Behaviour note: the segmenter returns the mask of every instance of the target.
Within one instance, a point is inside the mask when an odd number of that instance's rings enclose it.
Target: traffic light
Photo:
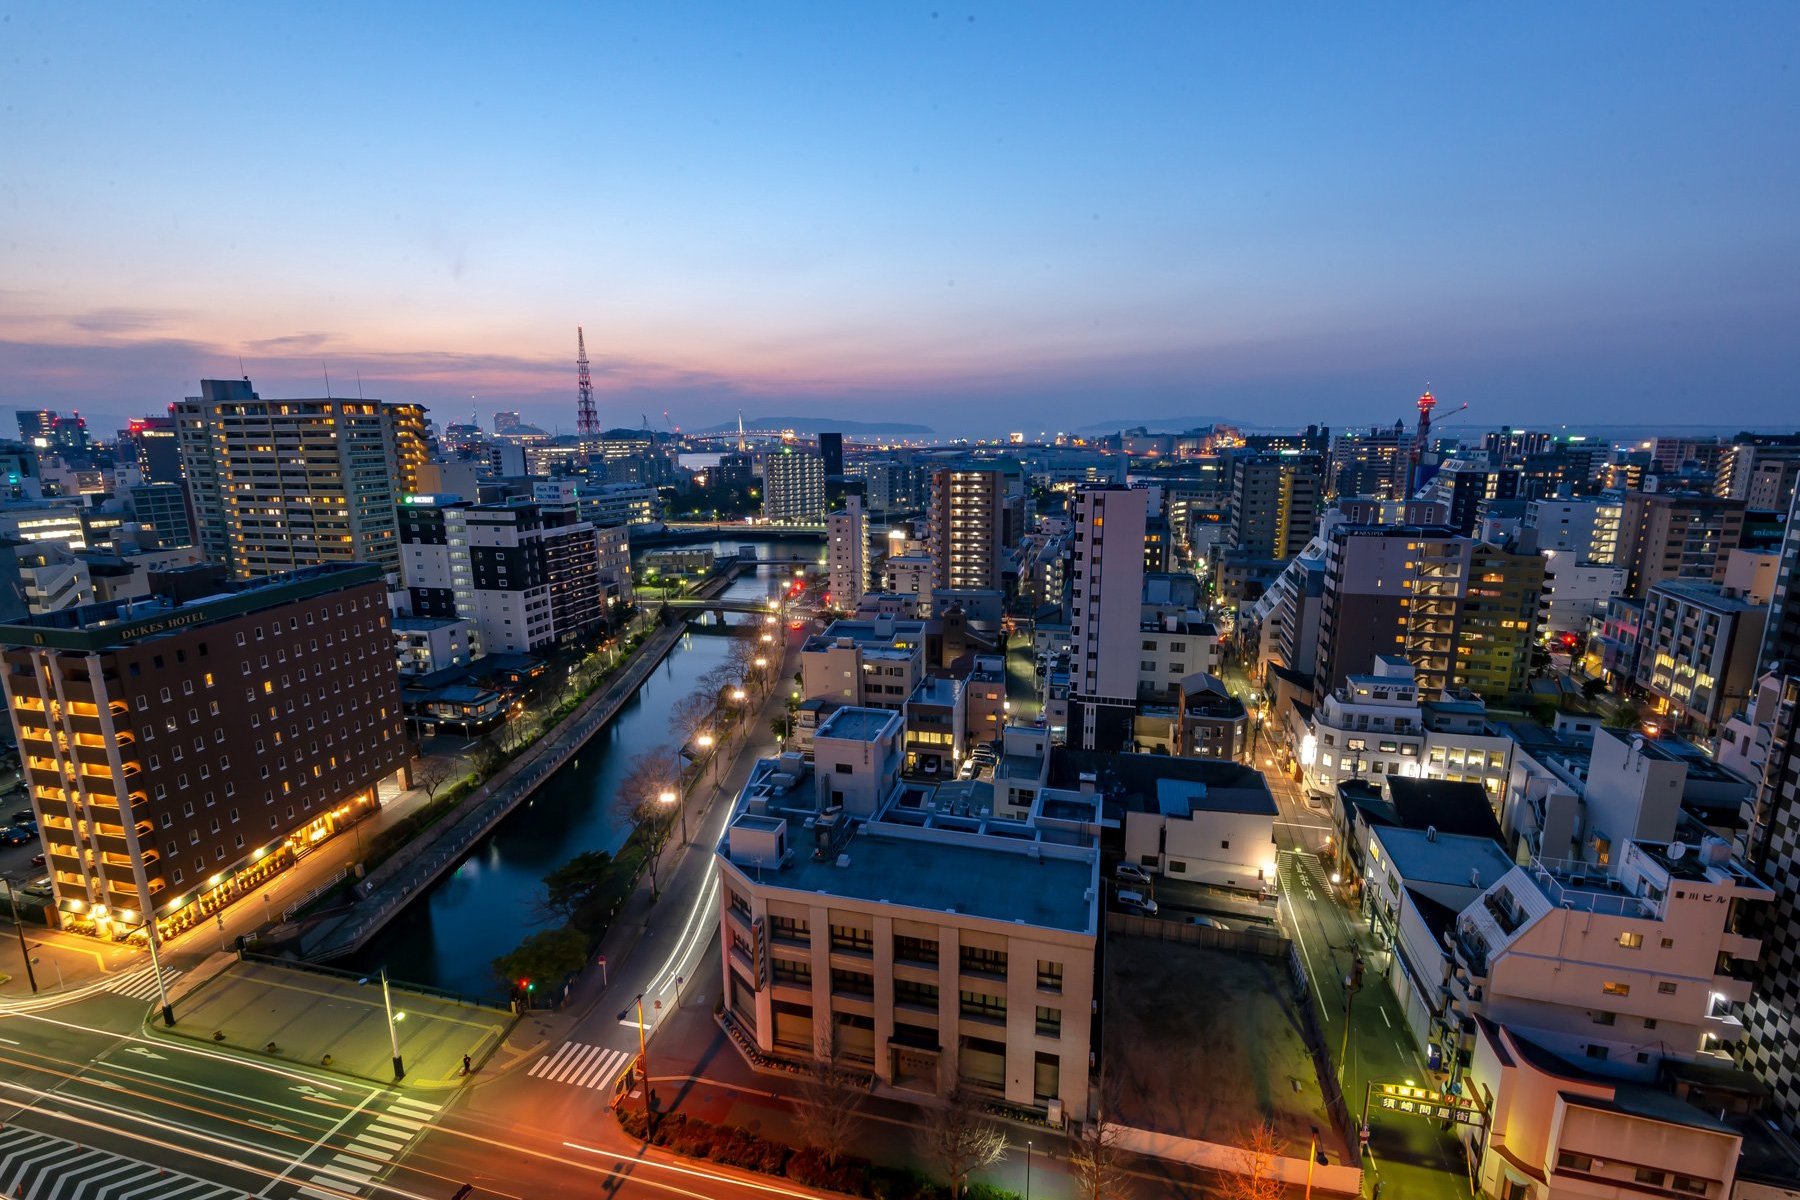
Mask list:
[[[520,992],[529,993],[534,990],[535,985],[531,979],[523,978],[518,981],[518,985]]]

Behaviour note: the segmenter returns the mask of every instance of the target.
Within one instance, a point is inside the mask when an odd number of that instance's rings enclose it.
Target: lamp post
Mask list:
[[[390,1034],[394,1078],[396,1082],[403,1080],[405,1072],[397,1034],[396,1016],[393,1011],[388,979],[383,967],[380,973],[384,1009]]]
[[[1031,1190],[1031,1181],[1033,1150],[1033,1143],[1028,1139],[1027,1144],[1027,1156],[1025,1178],[1024,1200],[1030,1200]]]
[[[701,733],[696,740],[698,745],[704,750],[709,752],[709,770],[713,788],[717,788],[717,755],[713,750],[715,739],[711,733]]]
[[[679,805],[680,797],[674,789],[666,789],[658,794],[658,802],[666,806],[675,805],[679,806],[681,826],[682,844],[687,845],[687,833],[685,825],[685,805]]]
[[[640,1058],[639,1063],[642,1074],[642,1084],[644,1091],[645,1112],[648,1117],[652,1107],[647,1052],[647,1040],[645,1032],[643,1009],[643,995],[640,991],[635,999],[638,1030],[640,1038]]]

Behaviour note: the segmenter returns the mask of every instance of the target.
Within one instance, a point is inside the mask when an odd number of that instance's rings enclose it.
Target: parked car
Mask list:
[[[46,875],[31,883],[24,886],[22,890],[28,895],[41,896],[49,896],[53,894],[53,889],[50,877]]]
[[[1230,926],[1223,922],[1206,915],[1198,915],[1188,918],[1186,923],[1193,926],[1215,929],[1221,931],[1230,931]]]
[[[1147,892],[1153,883],[1152,877],[1146,869],[1136,863],[1122,862],[1115,866],[1114,880],[1122,884],[1136,887]]]
[[[32,832],[17,826],[10,826],[0,829],[0,843],[12,846],[22,845],[34,840],[35,836]]]
[[[1136,915],[1155,917],[1158,913],[1158,907],[1155,901],[1138,892],[1127,890],[1121,890],[1116,893],[1116,902],[1122,911]]]
[[[27,808],[13,812],[10,819],[16,824],[36,824],[37,818],[34,810]]]
[[[36,867],[44,867],[46,864],[46,857],[44,853],[38,853],[32,857],[32,865]]]

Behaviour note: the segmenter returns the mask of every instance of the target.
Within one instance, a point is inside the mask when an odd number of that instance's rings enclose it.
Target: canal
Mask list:
[[[573,759],[471,851],[469,857],[418,899],[362,950],[341,965],[362,971],[385,967],[392,978],[478,998],[505,1000],[505,988],[491,973],[490,960],[514,948],[528,934],[549,925],[537,908],[543,876],[581,851],[617,851],[629,832],[616,807],[617,786],[636,753],[671,744],[669,709],[699,686],[700,678],[726,658],[728,639],[696,632],[687,634],[607,727],[594,736]],[[793,568],[766,566],[740,576],[725,593],[734,598],[759,598],[778,586]],[[758,549],[763,558],[818,557],[823,543],[815,539],[763,544]],[[735,543],[715,547],[721,553],[735,553]]]

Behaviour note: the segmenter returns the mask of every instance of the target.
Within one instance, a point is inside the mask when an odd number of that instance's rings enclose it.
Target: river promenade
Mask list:
[[[351,907],[307,927],[300,939],[301,958],[318,961],[342,957],[360,948],[484,837],[615,717],[685,634],[685,622],[659,625],[638,647],[626,668],[607,686],[591,696],[558,725],[463,799],[456,809],[369,874],[356,888],[357,900]]]

